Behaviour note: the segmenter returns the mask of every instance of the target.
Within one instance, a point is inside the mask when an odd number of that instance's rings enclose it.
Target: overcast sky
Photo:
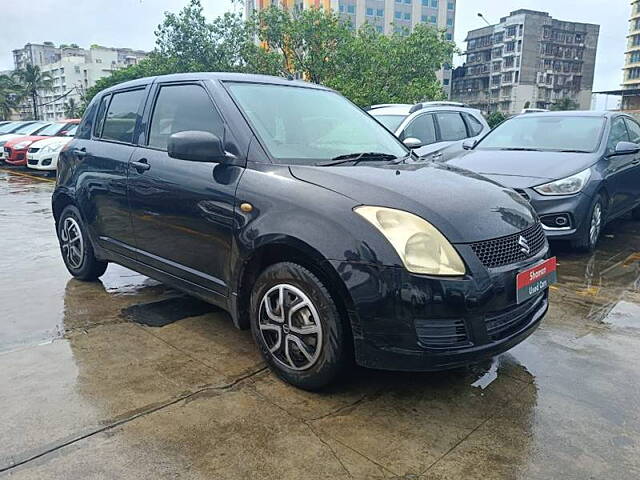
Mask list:
[[[154,29],[162,20],[164,11],[179,11],[188,0],[30,0],[1,0],[0,17],[2,21],[0,32],[0,70],[12,69],[13,65],[11,50],[22,47],[25,43],[51,41],[55,43],[76,43],[83,47],[96,43],[101,45],[151,50],[154,45]],[[630,8],[628,0],[580,0],[493,0],[481,2],[477,0],[457,0],[456,40],[462,50],[466,46],[462,43],[468,30],[485,25],[477,15],[479,9],[492,24],[513,10],[524,8],[546,11],[557,19],[601,24],[594,90],[600,90],[618,88],[622,77],[623,53],[625,49]],[[214,17],[233,7],[231,0],[202,0],[207,16]]]

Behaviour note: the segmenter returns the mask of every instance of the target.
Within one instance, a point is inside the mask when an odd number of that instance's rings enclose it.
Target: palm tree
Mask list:
[[[15,110],[22,98],[21,93],[21,88],[11,76],[5,75],[0,75],[0,120],[7,119],[11,116],[13,110]]]
[[[21,84],[25,94],[30,97],[32,104],[34,120],[38,120],[38,91],[47,91],[52,89],[53,85],[53,80],[48,72],[42,72],[38,66],[27,64],[25,68],[15,72],[15,76]]]
[[[69,98],[64,104],[65,113],[65,117],[70,119],[72,118],[76,118],[80,115],[78,115],[79,111],[78,104],[76,103],[74,98]]]

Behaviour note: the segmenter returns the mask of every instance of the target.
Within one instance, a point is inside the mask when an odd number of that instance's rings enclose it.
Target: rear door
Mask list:
[[[610,216],[616,216],[633,207],[636,196],[637,184],[636,172],[638,171],[638,165],[635,154],[608,157],[606,160],[606,184],[611,199],[608,214]],[[615,117],[612,121],[607,143],[606,152],[607,155],[613,153],[618,142],[630,142],[629,134],[623,117]]]
[[[632,163],[634,166],[632,170],[635,180],[635,189],[633,202],[634,206],[640,204],[640,152],[634,155],[634,159]],[[625,121],[630,140],[632,142],[640,145],[640,124],[628,117],[625,117]]]
[[[138,88],[120,91],[108,94],[101,98],[93,127],[91,139],[78,139],[71,154],[76,157],[75,166],[79,180],[79,190],[76,194],[84,217],[93,233],[93,237],[103,247],[130,257],[135,257],[135,242],[130,217],[127,195],[127,180],[129,160],[135,149],[134,143],[135,133],[139,125],[146,95],[147,87],[143,86]]]
[[[223,297],[228,294],[229,260],[233,228],[233,215],[236,187],[244,168],[225,164],[179,160],[168,156],[167,146],[170,135],[183,131],[205,131],[213,133],[223,140],[229,132],[221,115],[215,105],[212,96],[202,82],[157,83],[154,87],[146,118],[150,118],[146,139],[132,156],[129,171],[129,196],[139,258],[144,263],[160,270],[201,286]]]
[[[440,112],[436,112],[435,115],[439,136],[438,151],[433,153],[432,160],[440,160],[442,157],[440,151],[458,141],[461,141],[469,137],[467,126],[461,114],[462,113],[451,111],[444,111]]]

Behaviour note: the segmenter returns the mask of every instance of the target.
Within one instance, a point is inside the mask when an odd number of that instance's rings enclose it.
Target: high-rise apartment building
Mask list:
[[[500,111],[511,114],[520,112],[526,104],[538,108],[548,108],[563,98],[569,98],[578,103],[581,109],[590,109],[597,46],[599,35],[599,25],[555,20],[548,13],[523,9],[512,12],[509,16],[502,18],[498,24],[470,31],[466,37],[467,47],[465,64],[454,71],[451,97],[485,111]]]
[[[627,49],[625,53],[625,59],[622,88],[622,110],[640,110],[640,96],[636,90],[640,89],[640,0],[634,0],[630,3],[632,7],[631,11]],[[636,91],[632,94],[633,89]]]
[[[453,41],[454,35],[456,4],[456,0],[246,0],[245,5],[247,15],[273,5],[291,9],[301,9],[313,7],[329,8],[338,12],[356,28],[366,23],[373,25],[380,33],[389,34],[404,28],[412,29],[417,23],[425,23],[437,28],[446,30],[446,39]],[[450,92],[451,70],[447,68],[439,72],[439,77],[447,94]]]
[[[15,69],[22,69],[28,64],[37,65],[41,71],[50,75],[54,86],[51,90],[39,92],[39,115],[41,120],[56,120],[65,117],[65,104],[72,98],[76,104],[80,106],[85,91],[94,85],[98,79],[108,76],[114,71],[135,64],[147,56],[147,52],[125,48],[115,48],[103,47],[95,45],[85,49],[75,46],[64,46],[56,47],[51,44],[27,44],[24,48],[13,51]],[[26,100],[18,109],[20,118],[32,118],[32,105]]]

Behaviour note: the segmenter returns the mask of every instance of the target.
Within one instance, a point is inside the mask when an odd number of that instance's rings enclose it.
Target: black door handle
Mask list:
[[[87,154],[86,149],[87,148],[83,147],[79,149],[75,149],[74,154],[79,158],[84,158]]]
[[[636,165],[640,164],[640,159],[635,159],[632,161],[632,165]]]
[[[130,164],[140,173],[141,173],[150,169],[151,167],[147,160],[143,158],[138,161],[134,161]]]

